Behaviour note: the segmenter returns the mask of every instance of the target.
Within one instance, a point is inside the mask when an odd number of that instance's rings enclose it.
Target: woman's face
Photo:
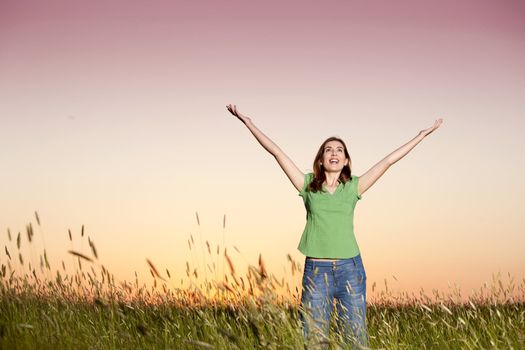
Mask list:
[[[330,141],[325,144],[323,151],[322,164],[325,171],[334,172],[340,172],[348,163],[348,158],[345,157],[345,153],[343,144],[338,141]]]

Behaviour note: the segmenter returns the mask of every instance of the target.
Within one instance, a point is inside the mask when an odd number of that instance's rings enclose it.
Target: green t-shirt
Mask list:
[[[354,211],[357,201],[362,198],[358,194],[358,177],[354,176],[344,184],[341,182],[333,194],[326,190],[315,192],[311,192],[308,187],[313,178],[313,173],[307,173],[305,176],[305,183],[299,195],[303,198],[307,213],[307,221],[298,248],[306,256],[317,258],[338,258],[343,259],[357,256],[360,252],[355,238],[353,221]]]

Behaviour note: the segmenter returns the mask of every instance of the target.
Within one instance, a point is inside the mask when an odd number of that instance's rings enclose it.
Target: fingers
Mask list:
[[[229,112],[236,116],[239,116],[237,115],[236,106],[234,105],[230,104],[226,106]]]
[[[439,128],[443,121],[443,119],[441,118],[437,119],[436,119],[434,124],[430,127],[427,129],[422,131],[425,136],[427,136],[432,133],[432,132],[438,128]]]
[[[230,102],[230,104],[226,106],[226,107],[230,113],[234,115],[235,116],[237,116],[237,113],[235,109],[235,105],[232,105]]]

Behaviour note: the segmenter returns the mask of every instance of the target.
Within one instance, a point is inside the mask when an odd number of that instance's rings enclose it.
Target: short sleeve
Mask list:
[[[301,191],[300,191],[298,195],[302,197],[303,197],[306,195],[306,191],[309,185],[313,179],[313,173],[308,173],[306,174],[305,174],[303,187]]]
[[[359,201],[362,198],[360,194],[359,196],[358,189],[359,177],[354,175],[352,177],[352,189],[356,196]]]

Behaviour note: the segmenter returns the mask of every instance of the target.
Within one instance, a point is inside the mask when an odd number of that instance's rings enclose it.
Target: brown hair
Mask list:
[[[343,140],[339,138],[334,136],[335,137],[330,137],[323,142],[318,151],[315,157],[313,164],[313,179],[309,186],[309,190],[313,192],[317,192],[322,190],[322,185],[326,178],[325,172],[322,169],[322,165],[319,163],[322,159],[325,147],[328,142],[333,141],[338,141],[343,145],[345,156],[349,160],[347,165],[343,167],[339,177],[339,181],[343,183],[343,184],[352,179],[351,172],[351,159],[346,146]]]

